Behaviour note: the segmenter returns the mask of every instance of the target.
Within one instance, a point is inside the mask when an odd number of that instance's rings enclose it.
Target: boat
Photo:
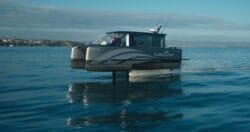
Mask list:
[[[166,42],[166,34],[160,33],[161,25],[155,28],[151,28],[149,32],[129,31],[118,31],[108,32],[98,39],[90,44],[86,45],[73,47],[71,51],[71,67],[75,69],[85,69],[89,71],[113,72],[113,76],[116,71],[124,71],[128,73],[133,70],[145,70],[168,69],[172,70],[174,69],[178,69],[181,67],[182,55],[182,49],[175,47],[167,47]]]

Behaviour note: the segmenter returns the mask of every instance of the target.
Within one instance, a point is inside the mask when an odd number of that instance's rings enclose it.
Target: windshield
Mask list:
[[[118,46],[125,46],[125,36],[127,36],[123,33],[106,33],[105,35],[95,41],[93,44],[102,45]]]

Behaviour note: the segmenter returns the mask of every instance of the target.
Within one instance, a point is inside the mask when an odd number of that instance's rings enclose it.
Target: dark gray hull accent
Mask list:
[[[86,64],[86,70],[91,71],[97,71],[106,72],[110,71],[108,72],[117,71],[127,71],[131,70],[132,66],[131,68],[131,65],[111,65],[113,64],[109,65],[108,64],[104,65],[96,65]]]
[[[132,66],[132,69],[137,70],[148,70],[163,69],[176,69],[180,68],[180,63],[148,63],[144,64],[136,64]]]
[[[85,64],[86,64],[84,60],[82,59],[71,59],[71,68],[78,69],[85,69]]]
[[[181,63],[144,63],[140,64],[126,65],[118,65],[120,64],[114,65],[96,65],[86,64],[86,69],[89,71],[122,71],[139,70],[148,70],[165,69],[179,69],[181,67]]]

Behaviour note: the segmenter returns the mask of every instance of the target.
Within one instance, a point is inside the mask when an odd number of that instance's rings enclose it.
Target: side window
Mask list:
[[[161,48],[165,48],[165,37],[156,36],[155,38],[154,36],[154,47]]]
[[[152,47],[152,36],[150,35],[132,35],[134,36],[130,38],[132,38],[130,44],[131,42],[132,47]]]
[[[130,35],[129,38],[129,46],[132,47],[137,47],[137,43],[135,39],[134,35]]]
[[[154,38],[154,47],[155,47],[159,48],[160,46],[160,42],[159,44],[160,40],[160,37],[156,36]]]

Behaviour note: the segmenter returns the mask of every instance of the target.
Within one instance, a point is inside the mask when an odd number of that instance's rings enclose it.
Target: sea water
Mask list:
[[[191,60],[184,60],[180,72],[171,75],[166,74],[147,77],[143,76],[137,76],[135,81],[127,82],[119,79],[116,84],[112,84],[112,78],[111,73],[106,73],[90,72],[83,70],[70,69],[70,48],[62,47],[0,47],[0,125],[1,131],[102,131],[212,131],[250,131],[250,49],[244,48],[183,48],[183,57]]]

